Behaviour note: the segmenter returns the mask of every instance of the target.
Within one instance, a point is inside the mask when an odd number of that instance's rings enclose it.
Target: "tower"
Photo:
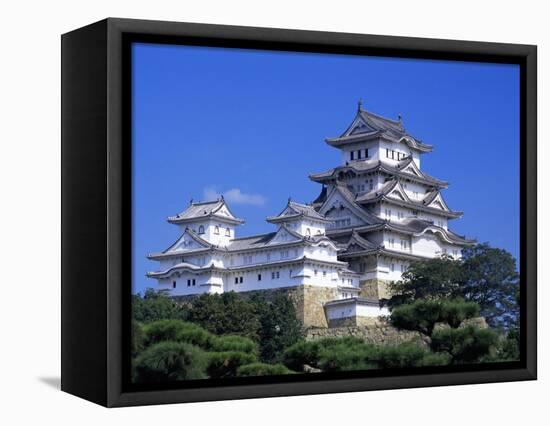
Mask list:
[[[473,242],[449,230],[448,221],[462,216],[462,212],[451,210],[443,198],[442,190],[448,187],[448,183],[429,175],[421,170],[421,156],[431,152],[433,147],[422,142],[411,135],[405,130],[402,119],[392,120],[364,110],[360,104],[356,114],[348,128],[338,137],[326,139],[326,143],[340,151],[340,165],[325,172],[310,175],[310,179],[324,185],[321,194],[313,203],[314,209],[333,222],[327,228],[327,236],[337,242],[342,248],[338,255],[338,259],[349,263],[351,268],[360,274],[361,294],[366,297],[384,299],[389,297],[388,284],[392,281],[399,280],[411,261],[445,255],[457,258],[461,257],[461,248]]]

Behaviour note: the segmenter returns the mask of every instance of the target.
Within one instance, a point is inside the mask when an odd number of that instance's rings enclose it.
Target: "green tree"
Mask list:
[[[399,368],[442,365],[446,365],[450,362],[449,357],[443,354],[435,354],[415,343],[410,342],[394,345],[380,346],[377,356],[377,362],[378,368],[386,369],[387,368]]]
[[[237,376],[247,377],[254,376],[272,376],[277,375],[296,374],[281,364],[269,364],[256,362],[250,364],[244,365],[238,368],[236,372]]]
[[[516,325],[519,317],[519,305],[518,301],[519,277],[517,271],[515,258],[505,250],[491,247],[486,243],[467,248],[463,250],[462,266],[464,279],[458,293],[467,300],[477,303],[481,309],[481,315],[485,317],[488,324],[492,327],[507,329]]]
[[[143,351],[135,360],[133,365],[134,369],[134,380],[137,382],[147,383],[186,380],[193,379],[202,379],[206,378],[207,357],[201,349],[189,344],[170,341],[165,341],[154,345]]]
[[[431,337],[431,348],[436,352],[446,353],[450,356],[452,364],[460,364],[481,362],[485,358],[494,355],[497,349],[499,338],[498,334],[492,330],[488,329],[482,329],[472,326],[468,326],[455,329],[453,328],[438,330],[433,333]]]
[[[139,294],[132,296],[132,316],[134,320],[143,323],[153,322],[158,320],[171,319],[185,320],[187,317],[187,309],[184,307],[174,302],[171,298],[160,292],[157,292],[152,289],[147,289],[143,297]]]
[[[435,324],[439,322],[444,322],[455,328],[458,327],[463,320],[477,316],[479,313],[479,306],[472,302],[468,302],[458,299],[420,299],[410,303],[397,306],[392,310],[391,321],[394,326],[405,329],[419,331],[427,335],[431,335]]]
[[[251,353],[247,353],[236,351],[228,351],[224,352],[214,352],[208,353],[208,362],[207,373],[210,378],[234,377],[237,373],[237,369],[243,365],[250,364],[257,361],[256,355]]]
[[[298,320],[294,306],[291,300],[284,295],[278,295],[271,300],[258,296],[252,299],[259,317],[260,327],[258,332],[259,336],[260,354],[262,361],[272,363],[281,361],[283,352],[287,348],[302,339],[301,328],[301,324]]]
[[[463,281],[463,269],[460,261],[445,255],[437,258],[412,262],[406,272],[402,273],[402,280],[392,283],[390,287],[393,295],[389,301],[390,306],[396,306],[413,302],[419,299],[431,299],[446,298],[455,296],[459,290],[460,286]]]
[[[259,320],[254,305],[243,298],[234,292],[230,292],[219,295],[213,295],[203,294],[193,301],[192,306],[189,312],[188,320],[201,326],[207,330],[217,335],[230,334],[236,334],[258,340],[258,333],[260,326]]]
[[[258,352],[258,347],[257,343],[250,339],[242,336],[234,335],[227,335],[218,337],[213,341],[212,346],[212,350],[217,352],[236,351],[248,353],[257,354]]]

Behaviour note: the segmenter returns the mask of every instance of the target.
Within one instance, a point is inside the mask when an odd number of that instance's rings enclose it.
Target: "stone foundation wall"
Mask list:
[[[390,281],[378,279],[372,279],[368,280],[360,281],[360,286],[361,292],[359,296],[372,299],[388,299],[391,297],[390,288]]]
[[[357,317],[345,318],[338,318],[329,320],[328,325],[329,328],[356,327],[369,327],[374,326],[381,321],[378,317],[365,317]]]
[[[310,328],[305,331],[305,338],[310,341],[323,338],[332,337],[344,337],[351,336],[359,338],[370,344],[376,344],[395,345],[408,342],[416,342],[423,345],[428,345],[428,338],[419,332],[398,329],[392,326],[385,321],[381,320],[375,320],[370,324],[366,324],[359,326],[346,326],[334,328]]]

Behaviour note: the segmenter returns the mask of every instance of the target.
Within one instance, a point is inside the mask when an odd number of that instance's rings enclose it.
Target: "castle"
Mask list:
[[[310,179],[323,185],[320,194],[311,204],[302,204],[290,200],[279,214],[265,219],[275,227],[273,232],[245,237],[237,237],[235,228],[245,222],[233,214],[223,197],[212,201],[192,203],[182,212],[168,218],[168,222],[178,226],[180,235],[176,242],[162,252],[149,254],[148,258],[160,262],[159,269],[146,275],[158,281],[158,288],[176,297],[205,293],[240,292],[281,289],[290,292],[304,326],[336,326],[343,323],[359,325],[362,321],[389,314],[384,302],[389,296],[388,283],[399,279],[411,261],[445,254],[457,258],[461,257],[461,248],[472,242],[448,229],[448,220],[460,217],[463,213],[450,210],[440,191],[449,184],[421,171],[421,156],[432,151],[432,146],[423,143],[406,132],[401,119],[393,120],[365,111],[359,102],[356,116],[341,136],[326,139],[327,144],[340,150],[342,164],[330,170],[310,175]]]

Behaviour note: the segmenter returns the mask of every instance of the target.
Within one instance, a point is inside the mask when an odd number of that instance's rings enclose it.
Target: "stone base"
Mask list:
[[[408,342],[414,342],[427,346],[430,339],[419,332],[415,331],[401,330],[394,327],[384,320],[378,320],[369,325],[340,327],[336,328],[319,329],[313,328],[306,330],[305,335],[306,340],[310,341],[324,338],[333,337],[337,338],[350,336],[359,338],[370,344],[385,345],[395,345]]]
[[[390,285],[390,281],[386,280],[376,279],[370,279],[368,280],[360,281],[360,290],[361,288],[360,296],[371,299],[389,299],[391,296]]]
[[[376,324],[381,324],[381,320],[376,317],[360,317],[356,317],[346,318],[341,318],[333,319],[328,321],[328,327],[331,328],[354,327],[370,327],[378,325]]]

